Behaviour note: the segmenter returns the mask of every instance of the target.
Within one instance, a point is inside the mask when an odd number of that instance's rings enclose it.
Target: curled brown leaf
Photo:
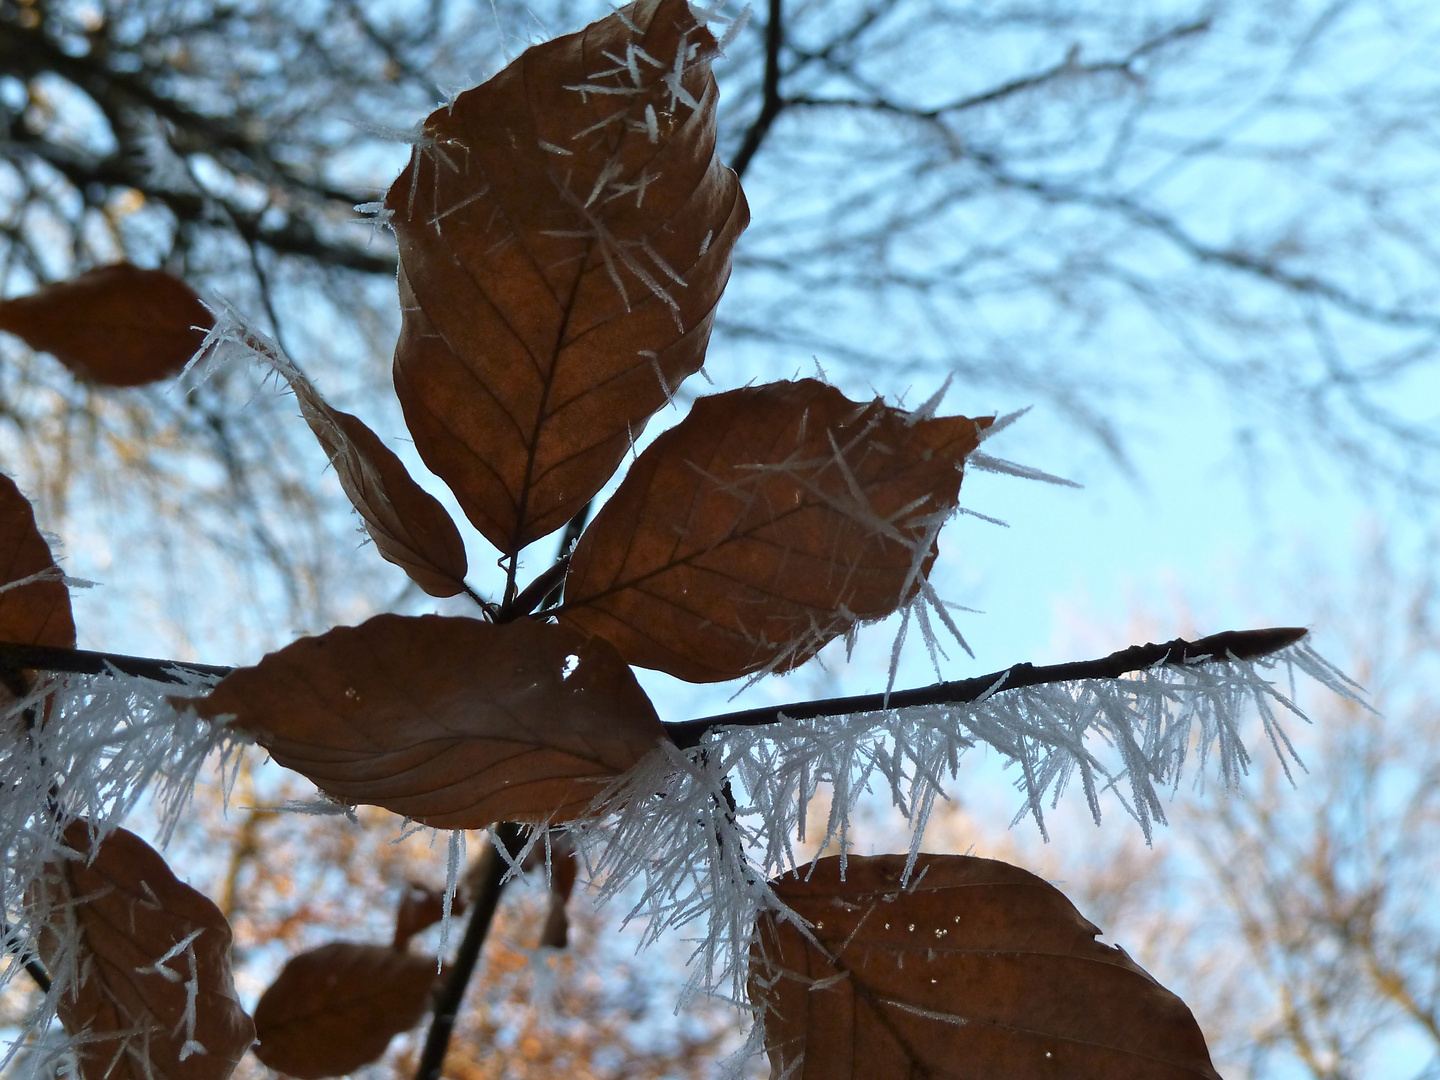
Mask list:
[[[362,518],[380,556],[402,568],[426,592],[439,598],[462,593],[468,565],[463,539],[444,507],[411,477],[398,457],[356,416],[330,407],[310,382],[294,366],[275,357],[278,371],[288,380],[308,424],[329,457],[345,493]]]
[[[413,1027],[429,1008],[437,977],[437,958],[375,945],[334,942],[292,957],[256,1005],[256,1055],[266,1066],[298,1080],[310,1080],[347,1074],[380,1058],[394,1036]]]
[[[499,625],[459,617],[380,615],[362,624],[299,640],[222,680],[197,706],[205,717],[233,716],[235,725],[253,734],[279,764],[300,772],[342,802],[376,804],[422,823],[442,828],[482,828],[501,820],[562,820],[582,814],[599,789],[664,739],[663,726],[629,669],[608,644],[557,625],[523,619]]]
[[[31,904],[48,914],[39,941],[41,959],[66,988],[56,1007],[65,1029],[75,1040],[83,1080],[226,1080],[254,1038],[254,1026],[235,998],[231,969],[231,929],[217,907],[203,895],[176,879],[159,854],[134,834],[119,828],[95,845],[88,825],[79,820],[68,826],[63,839],[74,855],[48,865],[31,892]]]
[[[91,269],[70,280],[50,284],[27,296],[0,301],[0,328],[20,336],[31,348],[51,353],[78,376],[109,386],[128,387],[155,381],[177,373],[198,349],[214,319],[193,291],[181,280],[161,270],[145,270],[123,262]]]
[[[749,217],[737,177],[715,157],[716,86],[708,65],[716,44],[682,0],[641,0],[575,34],[532,47],[494,78],[429,116],[413,158],[386,197],[399,244],[402,329],[394,364],[395,386],[422,459],[452,488],[475,527],[508,554],[566,523],[605,483],[648,418],[702,362],[716,304],[728,278],[732,248]]]
[[[822,859],[803,875],[773,881],[778,897],[809,924],[807,930],[767,914],[760,919],[751,953],[750,999],[764,1011],[766,1044],[774,1072],[801,1080],[869,1080],[876,1077],[926,1076],[941,1080],[1030,1080],[1217,1080],[1202,1034],[1188,1008],[1119,949],[1095,941],[1099,931],[1053,886],[1022,869],[992,860],[961,856],[921,855],[908,882],[901,881],[906,856],[849,857],[842,881],[839,857]]]
[[[885,617],[912,596],[935,556],[934,533],[957,504],[962,464],[990,420],[961,417],[924,418],[875,402],[860,405],[815,379],[765,384],[698,399],[686,419],[657,438],[630,469],[620,487],[582,536],[569,565],[561,622],[613,642],[628,662],[697,682],[729,679],[760,670],[787,670],[806,660],[827,642],[862,621]]]

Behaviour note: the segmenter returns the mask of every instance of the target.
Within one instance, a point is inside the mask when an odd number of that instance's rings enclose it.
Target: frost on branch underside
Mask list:
[[[154,801],[166,832],[182,812],[209,753],[233,748],[234,733],[175,708],[170,699],[202,695],[211,685],[203,676],[190,676],[180,685],[126,675],[112,669],[107,674],[59,678],[12,705],[0,718],[8,750],[0,759],[0,839],[3,843],[0,896],[4,912],[7,958],[37,955],[37,934],[49,916],[47,901],[30,889],[46,865],[61,859],[62,835],[69,823],[82,818],[109,833],[143,797]],[[54,1069],[36,1058],[68,1053],[68,1046],[45,1038],[60,997],[69,991],[77,972],[74,964],[58,966],[42,1010],[28,1018],[25,1029],[0,1060],[3,1070],[22,1046],[32,1052],[26,1068]],[[21,963],[7,962],[0,971],[0,990],[14,978],[28,979]],[[42,724],[27,718],[26,713],[45,716]]]
[[[1229,787],[1247,772],[1252,759],[1240,736],[1242,723],[1253,709],[1275,753],[1285,763],[1298,760],[1279,722],[1285,713],[1304,719],[1292,689],[1297,671],[1344,696],[1354,697],[1354,685],[1303,643],[1256,661],[1154,667],[1121,679],[1081,680],[990,693],[975,703],[912,708],[713,731],[695,748],[662,747],[643,760],[600,802],[601,815],[568,825],[604,900],[638,881],[642,892],[629,917],[645,920],[647,944],[668,930],[694,923],[695,965],[689,991],[716,990],[741,1001],[756,913],[772,910],[789,917],[767,881],[798,866],[794,842],[823,833],[818,846],[848,842],[848,821],[864,793],[880,785],[910,821],[912,866],[930,812],[965,751],[984,743],[1004,756],[1023,798],[1019,818],[1029,813],[1044,833],[1044,812],[1072,782],[1079,786],[1098,822],[1102,792],[1112,792],[1150,838],[1155,822],[1165,822],[1162,792],[1176,789],[1187,761],[1211,769]],[[808,823],[805,810],[823,783],[833,790],[829,819]],[[1276,673],[1286,676],[1286,693],[1270,681]]]

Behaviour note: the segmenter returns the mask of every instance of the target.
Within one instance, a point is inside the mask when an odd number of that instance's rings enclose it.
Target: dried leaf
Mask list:
[[[190,287],[169,273],[118,263],[91,269],[73,279],[51,284],[28,296],[0,301],[0,328],[21,337],[33,349],[51,353],[76,375],[105,385],[123,387],[140,385],[173,375],[183,367],[200,346],[214,319]]]
[[[268,1067],[299,1080],[345,1075],[380,1058],[394,1036],[413,1027],[427,1011],[437,979],[436,957],[411,954],[382,946],[337,942],[292,957],[256,1005],[255,1022],[257,1036],[256,1055]]]
[[[404,950],[414,935],[441,921],[444,916],[444,893],[418,882],[409,882],[397,908],[396,923],[392,948]],[[463,914],[465,907],[463,900],[458,895],[452,898],[451,914],[456,915]]]
[[[659,669],[693,682],[724,680],[764,669],[788,671],[857,622],[885,617],[912,595],[935,557],[934,532],[957,503],[962,463],[990,419],[919,418],[876,401],[866,406],[849,401],[834,388],[811,379],[745,388],[697,400],[686,420],[663,434],[643,453],[578,543],[567,576],[562,622],[611,641],[630,664]]]
[[[774,1073],[800,1080],[869,1080],[876,1077],[915,1076],[969,1080],[1048,1078],[1071,1080],[1218,1080],[1198,1026],[1186,1005],[1119,950],[1095,941],[1098,932],[1059,891],[1033,874],[1001,862],[970,857],[921,855],[908,886],[900,885],[905,856],[849,857],[843,882],[838,856],[819,860],[805,881],[786,876],[774,883],[778,897],[810,924],[813,941],[793,923],[762,915],[751,954],[750,997],[765,1013],[767,1049]]]
[[[0,586],[0,642],[73,648],[76,636],[68,590],[46,542],[37,529],[30,503],[10,478],[0,474]]]
[[[715,83],[708,66],[716,44],[682,0],[641,0],[577,33],[533,47],[493,79],[428,117],[422,142],[386,198],[399,244],[402,329],[394,366],[395,386],[422,458],[453,490],[475,527],[508,554],[566,523],[610,477],[647,419],[702,362],[715,307],[729,275],[732,247],[749,218],[736,176],[715,158]]]
[[[438,500],[418,485],[395,454],[357,417],[329,406],[310,382],[291,364],[279,368],[294,391],[304,417],[329,457],[344,491],[361,516],[380,556],[402,568],[428,594],[442,598],[462,593],[468,566],[464,542],[455,524]]]
[[[279,764],[304,774],[330,795],[345,802],[376,804],[430,826],[479,829],[499,820],[566,819],[580,815],[603,784],[632,765],[665,736],[653,708],[629,669],[609,645],[556,625],[521,619],[501,626],[460,617],[380,615],[362,624],[299,640],[222,680],[198,708],[205,717],[235,716],[235,725],[252,733]]]
[[[76,1039],[82,1077],[94,1080],[226,1080],[253,1040],[254,1026],[235,998],[231,969],[231,930],[217,906],[176,878],[158,853],[133,833],[118,828],[93,848],[89,826],[77,820],[64,833],[65,844],[81,855],[48,866],[38,885],[50,910],[40,937],[40,954],[47,967],[59,976],[72,971],[78,978],[58,1001],[58,1013],[67,1032]]]

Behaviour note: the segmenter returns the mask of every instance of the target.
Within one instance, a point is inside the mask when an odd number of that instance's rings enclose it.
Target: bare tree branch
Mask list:
[[[769,0],[767,24],[765,30],[765,63],[760,111],[748,128],[732,161],[732,168],[738,176],[743,177],[749,165],[775,120],[786,106],[780,90],[781,76],[780,54],[785,44],[785,33],[783,21],[783,0]]]

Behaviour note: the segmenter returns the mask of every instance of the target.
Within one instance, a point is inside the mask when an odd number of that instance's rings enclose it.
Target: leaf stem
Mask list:
[[[563,580],[569,561],[568,556],[563,556],[516,595],[511,606],[511,617],[518,617],[531,614],[537,607],[541,607],[546,599],[557,590]]]
[[[970,703],[992,692],[1081,679],[1110,679],[1158,665],[1176,666],[1235,660],[1252,660],[1294,644],[1308,634],[1304,628],[1271,628],[1221,632],[1192,642],[1178,638],[1162,644],[1135,645],[1098,659],[1037,667],[1025,662],[983,676],[901,691],[806,701],[734,712],[665,725],[674,742],[681,747],[695,747],[708,732],[721,727],[756,727],[779,723],[784,719],[808,719],[928,705],[956,705]]]
[[[449,977],[437,996],[432,1020],[415,1075],[415,1080],[439,1080],[457,1016],[503,891],[509,863],[491,842],[479,858],[475,874],[476,890],[465,932],[452,965]],[[513,856],[523,844],[523,828],[515,823],[501,823],[495,827],[495,838]]]

